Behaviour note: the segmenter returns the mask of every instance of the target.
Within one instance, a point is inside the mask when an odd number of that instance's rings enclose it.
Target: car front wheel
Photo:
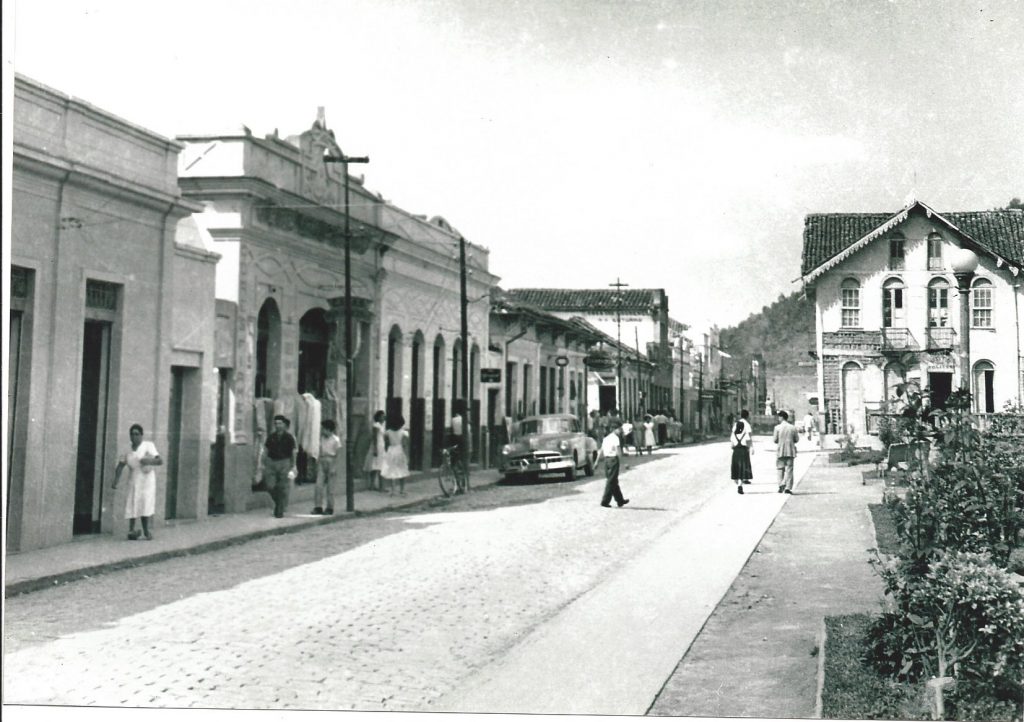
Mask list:
[[[574,452],[571,465],[565,472],[565,479],[568,481],[572,481],[576,480],[577,476],[577,467],[578,459],[576,453]]]

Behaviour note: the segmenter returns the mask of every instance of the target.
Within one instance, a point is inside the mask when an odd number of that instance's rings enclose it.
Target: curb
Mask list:
[[[9,598],[34,592],[71,582],[98,576],[109,572],[143,566],[175,558],[202,554],[264,538],[296,533],[315,526],[323,526],[354,518],[369,517],[416,506],[433,500],[447,498],[439,494],[383,506],[377,509],[366,511],[340,512],[332,516],[295,523],[285,527],[263,529],[192,546],[166,550],[146,555],[108,562],[73,570],[15,582],[5,586],[5,597]],[[470,494],[475,489],[482,489],[497,485],[496,481],[471,487]]]
[[[823,711],[823,699],[822,699],[825,677],[825,651],[827,640],[827,625],[824,616],[821,621],[821,625],[818,636],[818,660],[815,699],[814,719],[821,719]]]

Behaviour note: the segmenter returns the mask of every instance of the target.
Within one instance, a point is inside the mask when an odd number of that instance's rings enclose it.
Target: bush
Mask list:
[[[882,673],[900,680],[917,681],[928,677],[954,675],[966,683],[966,688],[991,694],[1004,688],[1024,692],[1020,685],[1024,672],[1024,592],[1013,576],[996,566],[988,555],[954,552],[933,563],[924,573],[909,567],[907,561],[875,563],[894,602],[894,611],[883,615],[871,625],[867,636],[868,658]]]

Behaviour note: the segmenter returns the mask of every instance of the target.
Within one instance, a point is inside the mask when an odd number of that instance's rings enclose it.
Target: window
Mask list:
[[[942,270],[943,266],[942,251],[942,247],[943,243],[941,235],[936,232],[929,233],[927,241],[928,249],[928,270]]]
[[[890,237],[889,246],[890,253],[889,256],[889,270],[903,270],[904,266],[905,250],[905,239],[900,235]]]
[[[928,285],[928,326],[934,328],[947,327],[949,323],[948,303],[949,299],[949,283],[944,279],[934,279]]]
[[[860,286],[859,282],[853,279],[845,279],[841,285],[841,326],[844,328],[856,328],[860,327]]]
[[[902,281],[898,279],[888,279],[883,286],[883,328],[906,328],[906,323],[904,296],[904,287]]]
[[[972,326],[979,328],[991,328],[993,324],[993,290],[992,283],[986,279],[977,279],[973,285],[971,298],[972,314]]]

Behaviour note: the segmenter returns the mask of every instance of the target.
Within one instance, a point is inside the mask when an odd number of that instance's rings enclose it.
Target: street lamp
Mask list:
[[[953,252],[951,259],[951,266],[956,279],[960,298],[960,340],[958,358],[960,381],[960,388],[969,390],[971,386],[970,381],[970,286],[979,262],[978,256],[968,248],[960,248]]]
[[[325,151],[323,163],[341,163],[344,182],[344,251],[345,301],[344,305],[345,327],[345,365],[346,371],[345,420],[346,436],[345,440],[346,470],[346,510],[350,512],[354,511],[353,431],[352,427],[354,379],[353,374],[352,335],[351,258],[350,206],[349,195],[350,183],[348,169],[350,163],[369,163],[369,157],[334,156]]]

